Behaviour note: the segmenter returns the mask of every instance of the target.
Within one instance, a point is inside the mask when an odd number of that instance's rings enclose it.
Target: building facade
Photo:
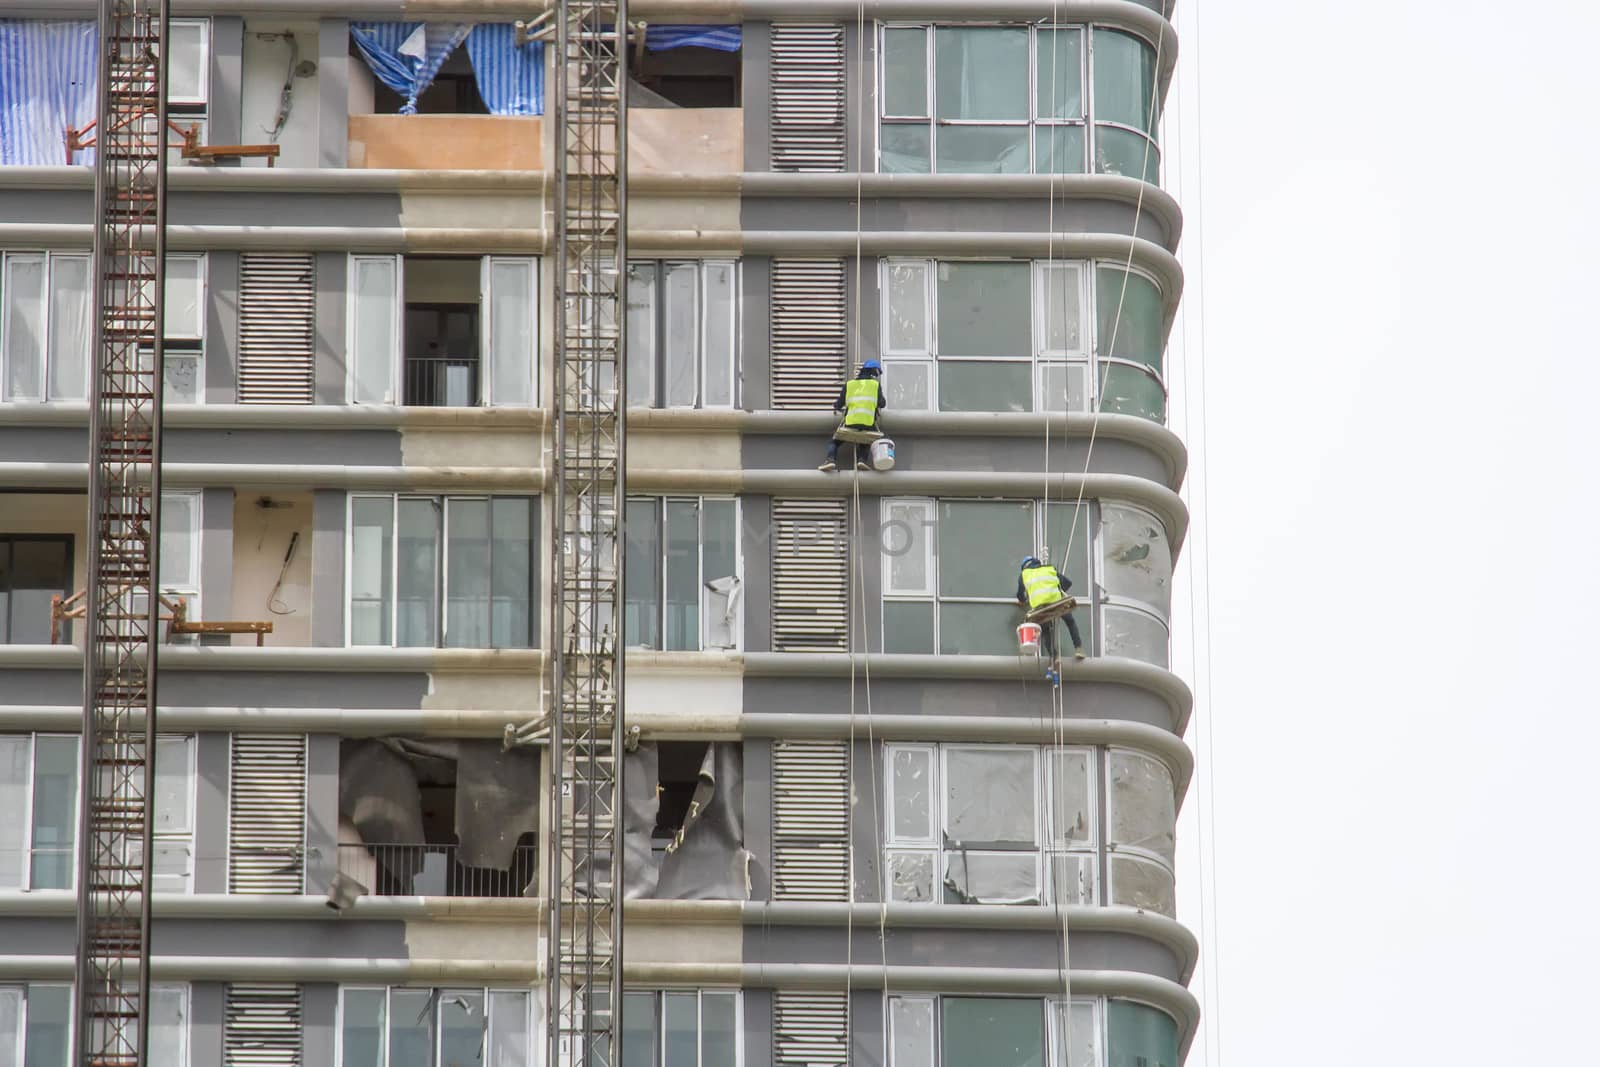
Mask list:
[[[1179,1067],[1197,1022],[1194,937],[1175,920],[1174,823],[1193,765],[1183,739],[1191,694],[1168,667],[1172,565],[1185,536],[1184,446],[1166,427],[1165,344],[1181,292],[1179,207],[1161,188],[1160,113],[1177,52],[1163,0],[747,0],[741,4],[638,0],[630,121],[626,638],[625,969],[622,1063],[642,1067],[1024,1067]],[[172,121],[213,154],[173,151],[161,587],[187,620],[240,625],[170,636],[160,658],[152,1051],[162,1065],[543,1066],[544,760],[538,721],[549,705],[551,275],[546,48],[517,44],[507,3],[453,4],[449,22],[420,21],[401,3],[345,4],[202,0],[176,6],[171,52]],[[69,599],[85,584],[92,171],[68,134],[93,119],[93,5],[0,0],[0,786],[0,1066],[55,1067],[69,1058],[83,625]],[[1016,646],[1018,561],[1045,554],[1072,578],[1086,658],[1067,661],[1059,689]],[[839,383],[869,357],[883,361],[895,470],[819,472]]]

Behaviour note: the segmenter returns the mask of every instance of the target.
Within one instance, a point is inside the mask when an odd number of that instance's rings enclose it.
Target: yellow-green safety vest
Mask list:
[[[1025,568],[1022,572],[1022,579],[1028,600],[1029,610],[1034,610],[1063,599],[1064,595],[1057,572],[1054,567],[1046,565],[1041,567]]]
[[[848,427],[871,427],[875,425],[879,394],[879,384],[876,379],[850,379],[845,386],[846,403],[844,425]]]

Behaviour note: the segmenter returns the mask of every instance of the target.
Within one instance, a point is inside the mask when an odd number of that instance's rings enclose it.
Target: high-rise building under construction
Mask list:
[[[76,978],[89,951],[78,894],[111,758],[85,754],[85,647],[105,651],[88,585],[107,579],[105,356],[115,332],[158,322],[160,351],[159,524],[149,549],[159,595],[124,599],[159,619],[150,785],[149,836],[128,869],[151,898],[145,1058],[150,1067],[590,1067],[1180,1067],[1199,1018],[1188,984],[1198,946],[1175,917],[1174,825],[1191,772],[1188,688],[1168,669],[1173,563],[1185,536],[1184,446],[1168,428],[1164,350],[1181,292],[1179,206],[1162,188],[1161,110],[1178,54],[1170,0],[634,0],[616,48],[581,40],[572,0],[195,0],[174,4],[165,44],[167,160],[161,314],[107,310],[108,274],[136,301],[155,289],[93,257],[117,208],[96,195],[96,159],[131,127],[101,121],[104,22],[93,0],[0,0],[0,1067],[90,1063]],[[821,470],[844,381],[877,360],[894,460]],[[1033,555],[1069,578],[1082,657],[1062,625],[1059,670],[1019,646],[1021,569]],[[616,1041],[568,1042],[566,980],[591,967],[588,1020]],[[569,947],[588,900],[618,936]],[[611,101],[613,127],[574,131],[576,114]],[[617,789],[572,779],[574,766],[617,777]],[[607,1010],[614,963],[622,1011]]]

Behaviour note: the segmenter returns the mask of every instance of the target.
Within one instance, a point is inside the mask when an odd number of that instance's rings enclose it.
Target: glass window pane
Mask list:
[[[1136,848],[1152,852],[1172,865],[1175,851],[1175,804],[1173,779],[1165,763],[1152,757],[1122,749],[1113,749],[1109,756],[1108,835],[1110,843],[1122,849]]]
[[[1167,628],[1159,619],[1140,610],[1106,604],[1100,607],[1101,629],[1099,644],[1101,655],[1133,659],[1167,668],[1169,660],[1169,636]]]
[[[663,1014],[664,1048],[663,1067],[696,1067],[698,1052],[698,995],[692,992],[686,993],[663,993]]]
[[[341,1031],[342,1054],[340,1058],[341,1067],[381,1067],[383,1033],[385,1026],[385,991],[370,989],[344,989],[343,994],[343,1009]]]
[[[200,499],[199,494],[181,493],[163,493],[161,501],[160,530],[159,581],[162,589],[189,592],[198,591],[195,555],[196,539],[200,524],[199,517]]]
[[[1093,41],[1094,91],[1095,119],[1102,122],[1115,122],[1153,133],[1160,113],[1155,104],[1156,76],[1153,49],[1143,41],[1128,34],[1096,28]]]
[[[657,313],[658,271],[655,263],[630,263],[628,269],[627,306],[627,399],[630,406],[653,406],[656,401],[655,375],[657,343]]]
[[[490,320],[488,331],[491,372],[490,397],[493,403],[525,406],[533,404],[533,378],[537,352],[535,266],[532,260],[496,257],[491,259],[489,268]]]
[[[938,264],[937,315],[938,345],[940,357],[1029,357],[1033,355],[1031,269],[1026,262],[956,262]]]
[[[704,575],[706,581],[737,574],[737,501],[730,499],[713,499],[702,501],[704,536]]]
[[[703,407],[727,407],[732,405],[736,342],[736,279],[734,263],[707,263],[705,270],[705,341]]]
[[[1035,904],[1043,902],[1039,882],[1038,855],[1033,852],[983,852],[962,850],[948,853],[946,859],[944,902],[960,904],[980,903],[993,904]]]
[[[976,173],[1025,174],[1030,172],[1028,127],[1024,126],[993,126],[941,125],[938,130],[936,169],[941,173]]]
[[[1040,384],[1035,409],[1046,412],[1081,412],[1089,410],[1089,369],[1087,363],[1044,363],[1039,366]]]
[[[952,845],[995,848],[1031,848],[1037,845],[1037,789],[1035,752],[1031,749],[950,746],[945,749],[945,794],[944,833]]]
[[[738,1032],[737,1025],[737,998],[734,993],[701,993],[701,1052],[700,1067],[736,1067]]]
[[[666,502],[665,614],[666,618],[666,649],[671,650],[697,650],[700,630],[698,614],[700,578],[700,554],[699,505],[698,501],[670,500]]]
[[[626,504],[625,544],[626,548],[625,574],[626,614],[625,640],[628,647],[662,649],[660,615],[662,575],[663,570],[660,519],[660,500],[629,500]]]
[[[888,854],[889,899],[893,901],[919,903],[928,903],[935,900],[935,852],[893,850]]]
[[[17,1052],[20,1035],[22,1011],[22,987],[12,987],[0,987],[0,1067],[17,1067]]]
[[[351,641],[352,645],[388,645],[391,641],[393,498],[387,497],[355,497],[352,503],[352,536],[350,566],[351,593],[350,597]]]
[[[0,812],[7,813],[0,817],[0,889],[19,889],[27,887],[23,877],[25,866],[23,860],[26,837],[25,813],[27,809],[28,789],[32,742],[30,736],[0,736]]]
[[[9,593],[0,589],[0,636],[15,644],[33,643],[42,644],[50,643],[51,621],[51,597],[68,594],[72,578],[70,561],[71,545],[66,540],[17,538],[11,541],[9,573],[0,573],[0,587],[9,584]],[[0,568],[5,568],[6,547],[0,544]],[[9,634],[6,630],[7,604],[9,596]]]
[[[29,1067],[64,1067],[68,1064],[72,1005],[70,986],[30,984],[26,991],[26,1033],[23,1065]]]
[[[169,98],[176,101],[205,102],[208,58],[206,46],[207,22],[198,20],[172,20],[169,27],[169,48],[171,55],[169,66]]]
[[[398,503],[396,544],[397,574],[396,594],[397,610],[396,645],[430,647],[437,645],[439,578],[439,536],[441,503],[435,500],[424,498],[401,498]]]
[[[58,255],[51,258],[50,283],[49,398],[54,399],[84,399],[87,395],[87,378],[92,335],[92,308],[88,257]]]
[[[149,1047],[148,1064],[169,1064],[178,1067],[187,1063],[188,1021],[187,989],[183,987],[153,987],[150,992]]]
[[[450,647],[490,648],[490,594],[491,568],[489,499],[450,498],[446,503],[447,601],[446,605],[445,644]]]
[[[199,339],[204,335],[203,257],[177,256],[168,258],[167,262],[163,332],[167,339]]]
[[[889,653],[913,653],[932,654],[935,650],[935,604],[931,601],[886,601],[883,606],[884,618],[884,652]]]
[[[700,332],[697,299],[699,269],[696,263],[676,263],[666,265],[665,294],[666,406],[695,406],[698,396],[697,369]]]
[[[78,770],[78,743],[75,737],[39,736],[35,738],[32,826],[32,854],[31,887],[35,889],[63,889],[72,887],[73,855],[75,841]]]
[[[1104,125],[1097,125],[1095,132],[1096,153],[1095,171],[1099,173],[1135,177],[1153,185],[1159,183],[1160,154],[1152,141],[1138,133]]]
[[[943,1016],[942,1037],[943,1063],[950,1066],[982,1064],[986,1067],[1044,1067],[1044,1002],[1037,998],[984,998],[946,997],[942,999]]]
[[[518,497],[496,497],[491,500],[492,528],[490,588],[492,597],[490,643],[494,648],[525,648],[532,644],[533,606],[531,580],[533,544],[534,499]]]
[[[1047,753],[1052,799],[1052,845],[1063,848],[1090,845],[1093,840],[1093,825],[1089,753],[1085,751],[1054,749]]]
[[[891,826],[891,841],[933,841],[932,793],[933,785],[933,750],[924,748],[897,748],[890,750]]]
[[[1144,275],[1109,266],[1101,266],[1096,269],[1097,349],[1102,355],[1139,362],[1159,373],[1162,367],[1164,309],[1161,293],[1156,284]]]
[[[447,990],[441,990],[439,1003],[440,1019],[440,1051],[438,1062],[443,1065],[473,1065],[482,1063],[486,1028],[485,995],[482,990]]]
[[[1163,1012],[1145,1005],[1114,999],[1109,1001],[1107,1011],[1108,1067],[1178,1067],[1178,1030],[1175,1022]]]
[[[933,363],[929,361],[887,361],[884,365],[884,377],[883,382],[888,408],[893,411],[930,411],[932,395]]]
[[[1086,133],[1085,126],[1040,126],[1035,129],[1035,173],[1046,174],[1050,173],[1069,174],[1084,173],[1086,169],[1085,155]]]
[[[890,501],[885,502],[887,516],[881,536],[882,551],[887,560],[885,592],[893,594],[932,594],[931,556],[932,530],[932,514],[929,505],[922,501]]]
[[[930,169],[930,133],[928,125],[916,124],[885,124],[880,127],[880,171],[884,173],[928,173]]]
[[[1015,629],[1022,620],[1021,608],[1014,603],[1007,604],[961,602],[944,602],[940,610],[940,654],[996,655],[1015,656],[1019,653]],[[1013,572],[1017,568],[1013,560]]]
[[[1082,70],[1082,30],[1041,28],[1036,35],[1036,63],[1037,75],[1036,116],[1042,119],[1075,119],[1083,117]]]
[[[1099,1032],[1095,1017],[1095,1006],[1093,1002],[1075,1000],[1069,1004],[1055,1003],[1059,1030],[1066,1034],[1066,1059],[1059,1067],[1101,1067]]]
[[[622,1067],[655,1067],[655,1051],[659,1032],[656,1019],[657,995],[650,993],[625,993],[621,1029],[622,1051]]]
[[[1040,269],[1042,299],[1038,310],[1039,332],[1043,352],[1055,355],[1086,354],[1088,349],[1082,303],[1082,285],[1083,267],[1077,264],[1043,264]]]
[[[1147,372],[1139,368],[1107,363],[1102,369],[1100,411],[1135,415],[1157,422],[1163,422],[1165,417],[1166,396],[1161,384]]]
[[[390,1007],[387,1067],[433,1067],[433,1043],[434,991],[426,989],[397,989],[390,990]]]
[[[1126,597],[1146,604],[1164,618],[1169,615],[1173,566],[1171,549],[1163,524],[1152,515],[1140,509],[1120,504],[1102,503],[1100,531],[1105,569],[1101,581],[1107,595]]]
[[[199,403],[202,399],[202,359],[198,353],[168,349],[163,356],[163,401],[168,404]]]
[[[889,1002],[891,1052],[890,1061],[894,1067],[935,1067],[934,1002],[926,998],[892,997]]]
[[[885,351],[925,354],[929,352],[927,294],[927,264],[920,261],[895,261],[885,266],[886,320]]]
[[[1095,890],[1095,858],[1093,854],[1081,853],[1052,853],[1049,859],[1052,895],[1051,899],[1056,903],[1091,906],[1096,903]]]
[[[940,411],[1027,411],[1031,409],[1031,366],[1028,362],[968,361],[940,360],[939,387]]]
[[[1111,858],[1109,866],[1110,880],[1110,904],[1132,907],[1175,918],[1174,878],[1170,871],[1154,862],[1130,855],[1116,855]]]
[[[42,254],[26,255],[11,254],[5,257],[4,279],[0,284],[0,297],[4,302],[4,331],[0,337],[5,363],[5,399],[42,399],[45,349],[46,287],[45,258]]]
[[[937,113],[940,120],[1026,120],[1028,116],[1028,29],[1017,27],[940,27],[935,30],[936,51]]]
[[[892,27],[884,30],[884,93],[883,114],[890,116],[919,117],[928,115],[926,27]]]
[[[738,578],[737,540],[738,534],[738,509],[736,501],[729,499],[707,499],[702,502],[702,523],[703,555],[701,587],[704,625],[703,644],[705,648],[737,648],[740,636],[737,632],[741,617],[742,594],[732,581]]]
[[[489,993],[490,1007],[488,1041],[488,1054],[484,1061],[488,1067],[533,1067],[533,1060],[530,1054],[529,999],[527,993],[511,991],[493,991]],[[477,1061],[469,1059],[465,1063],[470,1064]]]
[[[156,744],[155,811],[154,832],[159,833],[190,833],[194,825],[193,796],[193,778],[191,768],[191,739],[187,737],[158,737]]]
[[[397,263],[394,257],[359,257],[354,260],[352,302],[352,351],[349,355],[351,367],[351,398],[354,403],[393,403],[393,368],[398,346],[396,323],[398,300]]]
[[[1022,558],[1034,552],[1032,504],[1026,501],[939,501],[938,506],[938,548],[949,546],[959,551],[940,552],[939,592],[942,597],[985,597],[1014,602],[1015,586]]]
[[[1050,561],[1055,563],[1071,584],[1070,591],[1081,603],[1075,615],[1081,627],[1087,624],[1090,587],[1088,571],[1091,542],[1090,528],[1093,506],[1087,502],[1054,502],[1046,505],[1045,532]]]

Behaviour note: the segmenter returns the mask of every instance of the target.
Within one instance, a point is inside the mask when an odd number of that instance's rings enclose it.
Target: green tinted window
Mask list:
[[[1039,999],[945,997],[943,1001],[942,1062],[950,1067],[1044,1067],[1044,1003]]]
[[[1028,119],[1028,29],[1021,27],[939,27],[936,32],[937,117],[942,120],[973,121],[1024,120]]]
[[[1021,559],[1033,551],[1032,503],[1024,501],[941,501],[938,506],[939,594],[943,597],[1013,598]]]
[[[1166,1014],[1148,1006],[1120,1000],[1110,1000],[1108,1011],[1108,1039],[1109,1050],[1108,1067],[1178,1067],[1178,1039],[1176,1023]]]
[[[1127,34],[1097,28],[1094,35],[1093,48],[1094,116],[1097,121],[1124,124],[1153,134],[1159,113],[1154,104],[1156,88],[1154,50],[1142,40]]]
[[[1162,334],[1164,315],[1162,296],[1158,287],[1147,277],[1112,266],[1099,266],[1096,271],[1096,290],[1098,350],[1101,355],[1140,362],[1160,373],[1162,366]]]

